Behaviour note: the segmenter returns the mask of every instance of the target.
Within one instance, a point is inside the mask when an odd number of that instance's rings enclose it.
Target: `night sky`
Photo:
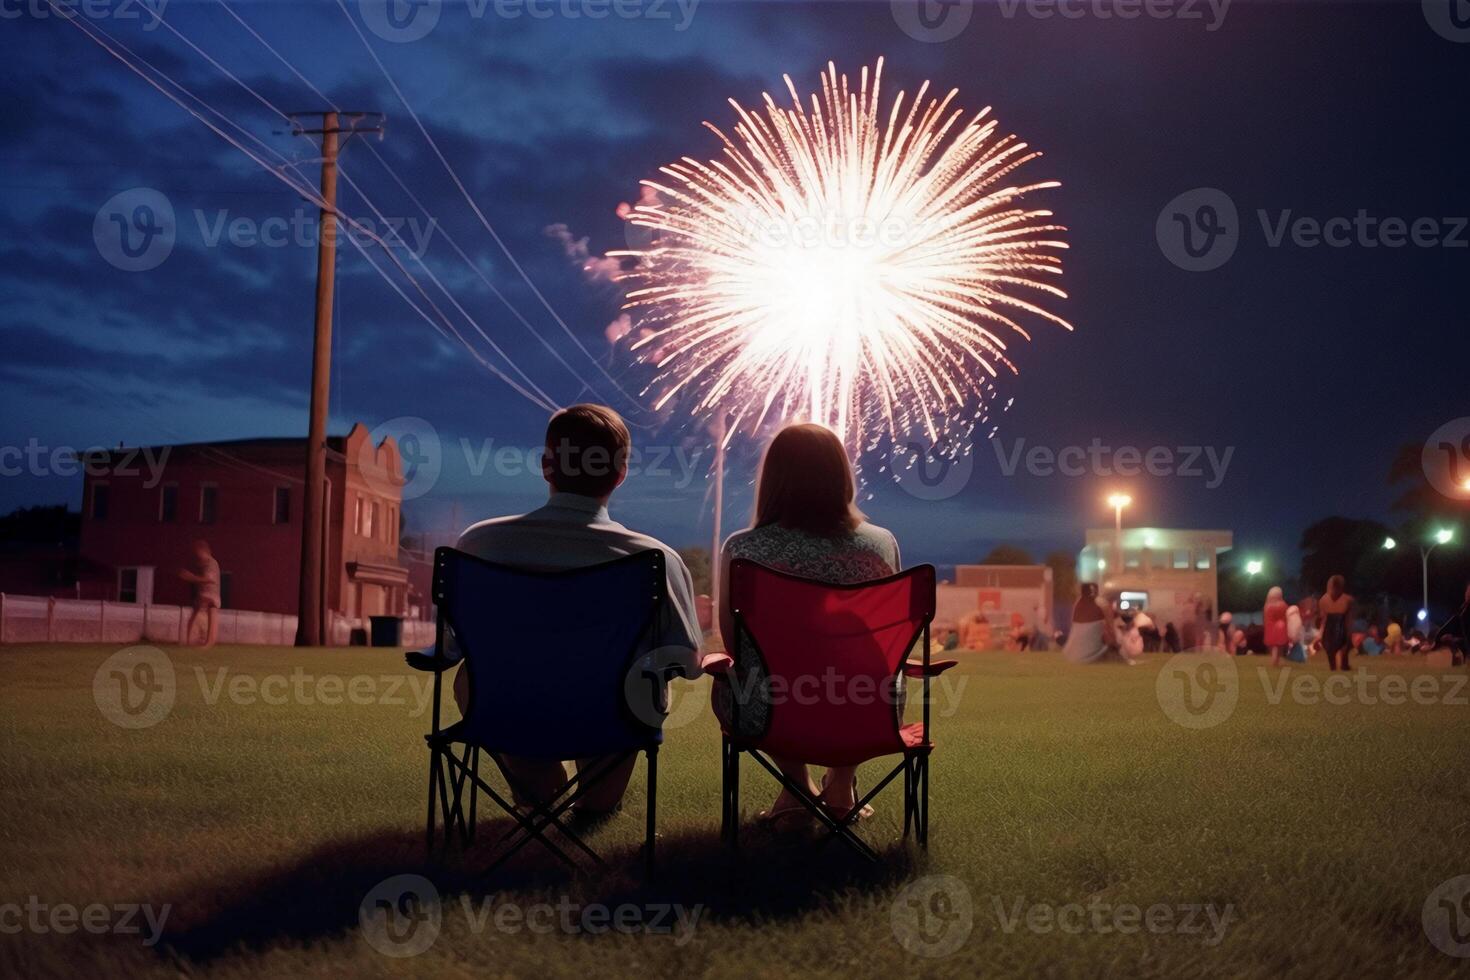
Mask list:
[[[638,181],[683,154],[712,158],[719,144],[700,122],[730,123],[729,96],[750,106],[789,73],[808,91],[829,59],[850,73],[885,56],[889,92],[930,79],[1046,153],[1026,173],[1063,182],[1043,200],[1069,228],[1061,312],[1076,333],[1030,321],[1034,342],[1015,349],[1020,376],[1003,383],[994,441],[978,443],[968,484],[948,500],[921,500],[871,472],[865,510],[899,535],[908,561],[971,562],[1002,541],[1042,550],[1081,547],[1083,528],[1111,523],[1102,496],[1120,486],[1134,494],[1130,523],[1234,529],[1238,545],[1294,568],[1300,530],[1328,513],[1390,518],[1387,468],[1395,450],[1470,412],[1466,310],[1470,47],[1434,31],[1435,4],[1270,4],[1188,5],[1189,17],[1037,17],[1051,8],[982,4],[955,39],[931,43],[909,37],[889,3],[703,3],[663,3],[647,18],[505,18],[491,6],[446,4],[426,37],[394,44],[371,31],[383,12],[348,5],[364,33],[511,253],[591,356],[565,335],[472,213],[337,4],[238,3],[233,9],[338,105],[386,112],[387,135],[377,148],[439,222],[424,258],[478,323],[556,403],[594,399],[629,408],[602,369],[637,395],[637,370],[603,338],[621,303],[616,287],[586,272],[550,226],[563,225],[596,256],[625,242],[617,204],[638,199]],[[50,448],[304,435],[316,258],[314,242],[232,243],[220,228],[315,213],[310,204],[176,106],[37,0],[4,0],[0,28],[4,176],[0,183],[1,446]],[[475,466],[484,448],[535,446],[546,415],[421,320],[351,246],[339,256],[332,431],[410,416],[429,425],[441,444],[440,478],[406,509],[411,531],[533,507],[545,492],[538,476]],[[268,109],[135,6],[91,22],[292,160],[314,184],[317,153]],[[164,19],[277,107],[319,111],[322,102],[215,2],[172,0]],[[1229,464],[1217,487],[1209,475],[1118,478],[1004,472],[1019,440],[1028,447],[1209,447]],[[691,473],[641,474],[617,495],[613,515],[680,545],[708,540],[707,451]],[[1238,209],[1233,256],[1212,271],[1183,270],[1162,249],[1155,224],[1171,199],[1198,187],[1221,189]],[[174,248],[156,268],[128,272],[104,255],[110,198],[136,187],[159,191],[176,215]],[[1356,217],[1434,220],[1439,246],[1270,243],[1281,219]],[[349,144],[343,166],[386,216],[428,221],[361,143]],[[0,478],[0,507],[80,501],[81,478],[53,473],[48,465]],[[749,454],[736,454],[725,522],[735,527],[749,512]],[[448,245],[446,231],[572,370],[530,334]],[[640,444],[699,451],[700,441],[671,425],[634,429]],[[344,184],[340,204],[352,215],[370,214],[360,195]],[[500,365],[484,340],[458,320],[471,345]]]

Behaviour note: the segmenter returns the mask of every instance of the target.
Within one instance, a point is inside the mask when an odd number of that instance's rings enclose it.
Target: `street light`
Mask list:
[[[1431,552],[1439,545],[1451,542],[1454,536],[1454,528],[1441,528],[1435,531],[1432,543],[1420,545],[1422,567],[1423,603],[1417,617],[1420,622],[1427,621],[1429,614],[1428,606],[1429,602],[1428,589],[1428,559]]]
[[[1252,559],[1247,562],[1245,567],[1248,575],[1253,576],[1260,574],[1264,566],[1262,561],[1258,559]]]
[[[1394,550],[1397,546],[1397,541],[1392,537],[1390,536],[1385,538],[1382,546],[1384,550]]]
[[[1131,504],[1132,500],[1131,496],[1125,493],[1115,492],[1107,496],[1107,503],[1115,510],[1115,549],[1116,567],[1120,572],[1126,567],[1123,554],[1122,513],[1123,509]],[[1105,567],[1100,561],[1099,568]]]

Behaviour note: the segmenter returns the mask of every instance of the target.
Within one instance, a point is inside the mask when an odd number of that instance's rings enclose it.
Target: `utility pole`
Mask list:
[[[337,162],[343,134],[382,133],[383,116],[377,113],[325,111],[320,128],[306,129],[296,118],[318,113],[291,113],[294,135],[320,135],[322,152],[320,190],[324,205],[320,210],[314,335],[305,482],[303,493],[303,520],[296,646],[318,646],[328,639],[325,627],[325,579],[324,571],[327,507],[325,498],[326,478],[326,430],[329,396],[332,319],[337,228]]]

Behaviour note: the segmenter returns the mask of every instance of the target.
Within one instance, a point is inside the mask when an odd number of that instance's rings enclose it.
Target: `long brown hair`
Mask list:
[[[845,448],[836,435],[820,424],[802,423],[787,426],[777,433],[767,448],[760,469],[753,526],[760,527],[773,524],[819,536],[835,537],[853,531],[865,518],[854,504],[855,480]]]

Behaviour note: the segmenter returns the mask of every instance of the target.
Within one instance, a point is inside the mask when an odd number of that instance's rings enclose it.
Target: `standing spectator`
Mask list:
[[[1115,647],[1117,642],[1113,622],[1111,607],[1099,600],[1098,584],[1089,582],[1081,584],[1079,597],[1072,610],[1071,625],[1064,650],[1067,659],[1075,663],[1091,663],[1100,662],[1106,658],[1109,648]]]
[[[1164,648],[1171,654],[1181,652],[1181,641],[1179,633],[1174,623],[1171,621],[1166,624],[1163,639]]]
[[[1194,593],[1182,604],[1179,611],[1182,624],[1182,634],[1180,638],[1181,647],[1185,650],[1193,650],[1202,645],[1199,626],[1201,598],[1199,593]]]
[[[1318,622],[1322,646],[1327,658],[1329,670],[1337,670],[1340,656],[1342,670],[1349,671],[1350,647],[1351,643],[1350,626],[1355,600],[1345,590],[1345,578],[1341,575],[1333,575],[1329,580],[1326,593],[1318,604]]]
[[[1263,612],[1264,632],[1264,643],[1269,649],[1272,667],[1280,666],[1284,650],[1289,644],[1287,616],[1288,604],[1284,601],[1282,589],[1278,586],[1274,586],[1269,589]]]
[[[1464,663],[1467,651],[1466,646],[1470,639],[1470,584],[1467,584],[1464,603],[1458,612],[1449,618],[1435,635],[1432,647],[1437,647],[1443,643],[1452,650],[1452,663],[1458,665]]]
[[[193,609],[181,642],[187,646],[194,632],[195,624],[202,614],[205,619],[204,640],[200,649],[210,649],[216,644],[218,635],[218,611],[221,605],[221,576],[219,564],[212,555],[210,545],[204,539],[198,539],[193,543],[194,559],[194,570],[181,569],[178,577],[194,585]]]

